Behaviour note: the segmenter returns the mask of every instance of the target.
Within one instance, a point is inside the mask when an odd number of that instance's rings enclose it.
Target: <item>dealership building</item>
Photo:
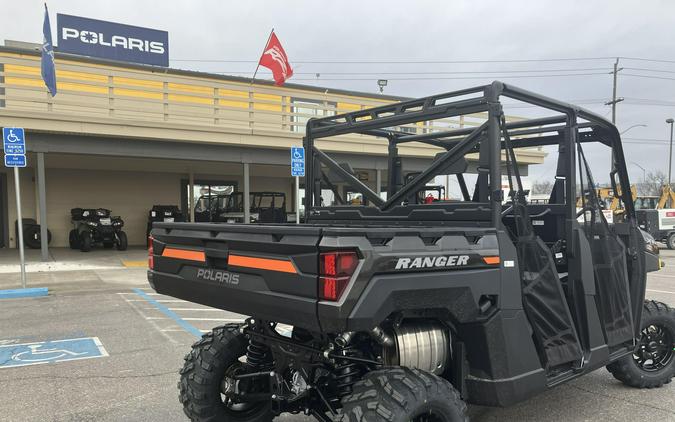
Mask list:
[[[278,86],[269,81],[213,74],[60,53],[55,54],[58,94],[53,98],[46,89],[40,73],[40,53],[33,45],[7,41],[0,49],[0,127],[25,127],[28,167],[20,171],[23,217],[46,223],[53,236],[50,247],[67,247],[71,208],[107,208],[124,219],[130,245],[144,245],[148,212],[154,204],[177,205],[193,219],[197,198],[207,193],[237,191],[272,191],[286,193],[286,211],[295,212],[297,200],[289,163],[291,146],[301,145],[305,124],[309,118],[343,113],[400,101],[400,97],[293,84]],[[387,168],[387,142],[358,134],[317,141],[317,145],[341,163],[348,163],[361,180],[379,192],[386,192]],[[0,247],[14,247],[16,243],[13,172],[3,166],[0,170]],[[422,171],[440,150],[426,144],[410,143],[399,146],[405,172]],[[546,153],[537,149],[519,151],[518,157],[525,173],[528,164],[542,163]],[[485,116],[478,114],[466,118],[446,120],[448,125],[456,127],[479,125]],[[423,133],[434,129],[423,124],[397,128],[412,133]]]

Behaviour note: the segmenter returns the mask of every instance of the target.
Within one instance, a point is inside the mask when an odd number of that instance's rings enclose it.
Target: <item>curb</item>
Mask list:
[[[29,297],[33,297],[48,296],[48,287],[40,287],[38,288],[10,289],[8,290],[0,290],[0,299],[7,299]]]

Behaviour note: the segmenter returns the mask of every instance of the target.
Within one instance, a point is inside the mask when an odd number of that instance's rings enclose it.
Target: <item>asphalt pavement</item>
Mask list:
[[[0,300],[0,421],[186,421],[177,397],[178,370],[182,366],[183,356],[201,333],[225,322],[241,320],[243,316],[194,304],[154,293],[145,282],[145,269],[111,265],[109,261],[104,268],[58,268],[41,275],[36,274],[32,281],[50,285],[50,295],[46,297]],[[475,422],[502,421],[675,421],[675,388],[672,384],[656,390],[636,390],[624,386],[602,369],[509,408],[470,407],[471,420]],[[667,265],[662,271],[649,275],[647,297],[675,305],[675,251],[663,250],[662,255]],[[25,366],[2,367],[4,346],[22,347]],[[303,416],[285,415],[277,420],[297,422],[313,420]],[[0,289],[16,281],[0,273]],[[73,346],[58,342],[65,339],[88,343]],[[120,260],[143,258],[141,250],[134,257],[120,256]],[[94,253],[88,262],[96,262]]]

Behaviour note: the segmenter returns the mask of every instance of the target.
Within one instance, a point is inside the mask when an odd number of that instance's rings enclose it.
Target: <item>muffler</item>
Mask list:
[[[438,375],[445,371],[451,354],[450,345],[450,336],[447,328],[435,321],[415,320],[410,320],[393,329],[393,345],[389,347],[384,346],[383,360],[386,365],[410,367],[430,372]]]

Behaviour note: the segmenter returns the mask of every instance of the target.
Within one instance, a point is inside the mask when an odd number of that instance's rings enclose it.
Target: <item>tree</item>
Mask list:
[[[532,194],[550,194],[552,190],[553,185],[551,181],[546,180],[544,181],[536,181],[532,183]]]
[[[647,172],[644,182],[638,184],[638,190],[640,195],[649,196],[660,196],[662,191],[662,187],[668,183],[667,176],[662,170],[656,170]]]

